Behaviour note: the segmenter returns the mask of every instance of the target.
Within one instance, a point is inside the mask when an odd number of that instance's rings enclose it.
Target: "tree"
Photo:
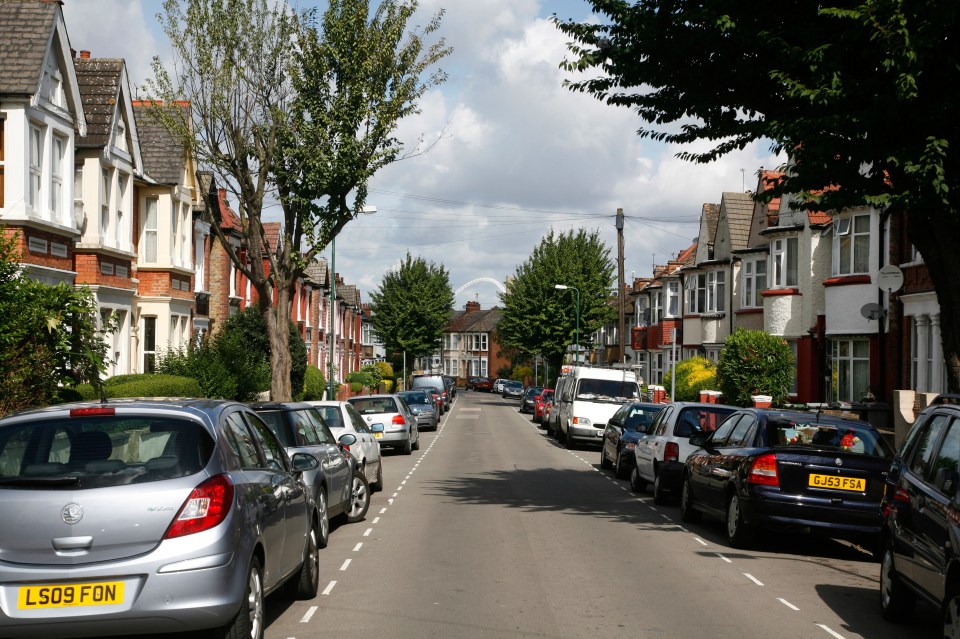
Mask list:
[[[614,280],[614,263],[610,257],[610,251],[599,238],[599,231],[587,232],[581,229],[557,235],[552,230],[544,237],[528,259],[518,267],[501,298],[504,308],[497,330],[498,339],[504,347],[532,355],[539,353],[547,359],[552,370],[558,370],[568,346],[575,343],[577,325],[575,288],[579,289],[579,336],[581,345],[586,341],[585,337],[616,317],[616,309],[607,304],[607,297]],[[554,289],[557,284],[568,286],[567,290]]]
[[[773,151],[789,151],[793,161],[788,175],[760,196],[770,198],[786,193],[801,194],[801,206],[833,211],[864,204],[908,213],[911,237],[928,267],[941,307],[941,331],[951,393],[960,391],[960,291],[951,280],[960,270],[960,253],[954,249],[960,230],[960,131],[956,117],[958,97],[950,88],[960,80],[960,52],[950,44],[960,28],[960,5],[942,0],[836,0],[827,5],[793,0],[777,4],[777,12],[759,11],[748,3],[696,2],[689,0],[589,0],[602,20],[588,23],[554,21],[572,40],[565,69],[600,74],[569,82],[570,89],[588,93],[610,104],[631,107],[645,122],[638,135],[672,143],[710,142],[706,150],[686,150],[678,156],[704,163],[757,140],[772,140]]]
[[[109,317],[101,328],[97,323],[98,311],[96,301],[88,288],[76,289],[65,284],[49,286],[28,278],[20,269],[20,255],[17,249],[17,235],[7,235],[0,226],[0,372],[0,415],[57,402],[63,388],[72,388],[83,381],[100,385],[100,376],[105,372],[108,348],[103,336],[116,330],[116,317]]]
[[[363,209],[371,175],[398,158],[404,146],[393,136],[400,119],[417,111],[417,101],[428,89],[446,78],[439,70],[422,80],[425,71],[449,52],[441,42],[425,48],[424,39],[439,28],[439,13],[420,31],[408,30],[408,21],[417,9],[417,1],[382,0],[371,13],[370,0],[331,0],[318,28],[312,12],[294,12],[281,0],[165,0],[165,15],[157,16],[172,45],[174,58],[169,69],[156,57],[153,64],[155,76],[145,89],[161,101],[151,111],[192,153],[201,167],[212,171],[235,199],[245,241],[245,256],[232,247],[214,218],[212,227],[233,264],[253,285],[269,338],[272,398],[290,400],[290,354],[287,348],[291,300],[297,281],[306,267],[340,230]],[[280,203],[283,233],[278,246],[269,246],[263,227],[264,205],[274,198]],[[187,109],[168,109],[162,105],[186,99]]]
[[[742,406],[749,406],[753,395],[769,395],[775,404],[781,403],[789,394],[794,368],[794,361],[792,351],[784,339],[758,330],[737,329],[726,341],[716,368],[716,380],[722,392],[725,403]]]
[[[413,358],[425,356],[437,350],[438,345],[453,308],[454,294],[449,282],[449,272],[442,266],[427,262],[422,258],[413,258],[408,252],[406,258],[396,270],[389,271],[384,275],[379,288],[371,292],[371,304],[373,327],[388,351],[403,352]]]

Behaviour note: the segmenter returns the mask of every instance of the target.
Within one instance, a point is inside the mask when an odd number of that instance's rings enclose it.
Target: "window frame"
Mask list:
[[[763,303],[762,291],[767,289],[767,260],[763,258],[741,260],[741,289],[740,304],[741,308],[763,308]],[[763,273],[758,272],[762,265]]]
[[[798,258],[799,242],[797,237],[783,237],[775,239],[771,242],[771,287],[775,289],[793,288],[798,286],[799,278],[799,262]]]
[[[872,217],[870,214],[856,214],[835,219],[833,228],[832,253],[832,275],[837,276],[844,276],[866,274],[870,273],[870,253]]]

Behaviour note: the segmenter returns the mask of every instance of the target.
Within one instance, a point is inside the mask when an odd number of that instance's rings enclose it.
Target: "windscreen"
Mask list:
[[[835,424],[831,423],[818,423],[812,418],[810,422],[776,420],[768,420],[767,429],[768,441],[774,446],[801,446],[857,453],[884,458],[892,458],[893,452],[891,448],[873,428],[857,422]]]
[[[576,399],[581,400],[606,401],[624,402],[639,399],[639,387],[635,381],[621,380],[608,380],[581,378],[578,383]]]
[[[0,488],[68,488],[87,489],[164,480],[198,473],[207,465],[214,447],[213,439],[202,425],[191,421],[153,416],[111,416],[49,419],[11,425],[0,430]]]
[[[402,393],[400,396],[409,404],[432,404],[432,400],[423,392],[411,392],[409,393]]]
[[[399,411],[395,401],[389,397],[377,397],[375,398],[361,398],[349,400],[352,405],[362,414],[398,413]]]

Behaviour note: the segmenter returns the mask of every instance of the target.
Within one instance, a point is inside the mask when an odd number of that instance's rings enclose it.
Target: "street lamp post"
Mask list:
[[[580,350],[579,337],[580,300],[580,292],[578,288],[561,284],[556,284],[554,288],[560,290],[564,290],[571,289],[575,291],[576,295],[576,331],[575,336],[576,346],[575,359],[574,364],[579,366],[579,354]]]
[[[334,363],[336,319],[335,311],[336,301],[336,281],[335,258],[335,243],[336,235],[331,239],[330,294],[330,351],[328,356],[329,362],[328,395],[327,400],[334,400]],[[360,212],[364,214],[373,214],[377,212],[376,206],[364,206]]]

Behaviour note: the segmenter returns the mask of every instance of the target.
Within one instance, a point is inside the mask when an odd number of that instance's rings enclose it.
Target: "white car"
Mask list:
[[[493,383],[492,389],[492,393],[498,394],[502,394],[504,390],[506,383],[510,380],[499,378]]]
[[[382,424],[368,425],[353,406],[349,402],[337,401],[311,401],[306,403],[316,407],[337,440],[345,433],[354,434],[357,438],[357,443],[345,448],[355,457],[367,480],[371,490],[378,491],[383,490],[382,461],[379,441],[383,435],[384,428]]]

